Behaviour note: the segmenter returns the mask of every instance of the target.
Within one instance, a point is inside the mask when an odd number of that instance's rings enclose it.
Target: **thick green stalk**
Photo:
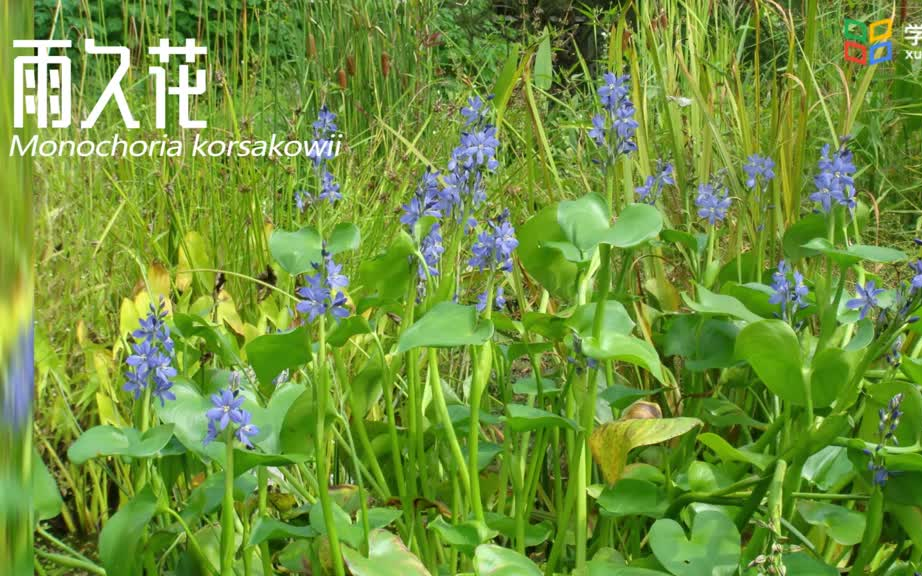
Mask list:
[[[467,498],[472,498],[470,482],[472,482],[471,475],[467,466],[449,414],[441,383],[438,366],[438,357],[436,348],[428,348],[429,379],[433,398],[440,422],[444,428],[455,464],[462,479],[468,479],[462,483]],[[476,460],[474,462],[473,474],[476,474]]]
[[[345,576],[345,572],[337,529],[334,521],[331,498],[329,492],[329,475],[327,450],[326,419],[327,400],[330,393],[326,362],[326,350],[325,317],[321,316],[318,323],[318,352],[315,358],[315,404],[317,411],[315,438],[315,450],[317,465],[317,476],[319,499],[323,511],[324,521],[329,541],[334,571],[337,576]]]
[[[470,404],[471,413],[468,446],[468,469],[470,473],[470,493],[472,510],[476,519],[484,522],[483,504],[481,500],[479,471],[478,460],[480,427],[479,418],[483,394],[486,388],[492,367],[492,349],[491,344],[489,340],[478,348],[474,361],[474,370],[471,381]],[[492,315],[494,288],[493,273],[491,269],[486,292],[487,296],[484,318],[489,320]]]

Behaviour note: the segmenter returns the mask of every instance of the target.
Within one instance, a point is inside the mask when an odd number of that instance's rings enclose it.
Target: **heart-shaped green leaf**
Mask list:
[[[851,546],[861,542],[865,529],[866,523],[865,516],[858,512],[839,506],[823,502],[816,502],[808,500],[798,500],[797,505],[798,511],[805,521],[811,525],[824,527],[828,535],[836,542],[842,545]]]
[[[599,496],[597,501],[604,515],[615,517],[632,516],[646,516],[654,518],[658,518],[662,516],[668,505],[668,500],[663,489],[648,481],[630,478],[622,478],[612,487],[606,487]]]
[[[576,200],[561,201],[557,208],[557,221],[567,240],[570,243],[585,254],[595,248],[602,233],[608,230],[610,226],[610,215],[604,199],[596,193],[590,193]]]
[[[600,244],[608,244],[615,247],[624,249],[637,247],[657,237],[663,227],[662,215],[655,206],[639,203],[635,203],[624,207],[613,225],[599,234],[596,241]]]
[[[617,482],[626,466],[628,454],[633,448],[660,443],[681,435],[702,424],[697,418],[680,417],[678,418],[667,418],[633,419],[611,422],[594,429],[589,440],[593,457],[602,470],[605,480],[610,484]]]
[[[767,388],[782,399],[799,406],[805,406],[807,402],[806,387],[802,370],[802,358],[800,344],[791,326],[780,320],[772,319],[754,322],[746,326],[739,334],[736,341],[736,353],[738,357],[748,362]]]
[[[719,511],[706,510],[696,514],[689,539],[678,523],[670,519],[656,520],[649,533],[650,546],[658,561],[671,573],[676,576],[731,576],[736,574],[739,568],[741,537],[733,521]]]
[[[665,382],[664,372],[656,349],[646,341],[634,337],[616,333],[604,333],[600,338],[588,337],[583,340],[583,350],[586,356],[599,360],[613,360],[625,362],[639,366],[646,369],[660,382]]]
[[[261,384],[265,386],[271,386],[275,378],[285,370],[290,370],[309,363],[312,357],[311,350],[312,342],[307,328],[301,326],[295,330],[259,336],[250,342],[245,348],[248,360]]]
[[[328,240],[326,248],[331,255],[334,255],[359,248],[361,241],[361,235],[358,227],[351,223],[338,223],[334,228]]]
[[[154,427],[143,434],[133,428],[119,428],[107,425],[94,427],[87,430],[70,446],[67,453],[71,462],[79,465],[93,458],[108,456],[123,456],[135,458],[147,458],[155,455],[166,446],[172,436],[174,428],[171,424]]]
[[[260,517],[254,525],[248,541],[247,546],[257,546],[263,542],[270,540],[283,540],[289,538],[312,538],[318,534],[310,525],[298,526],[288,524],[270,517]]]
[[[423,347],[454,347],[483,344],[493,335],[493,325],[490,321],[479,319],[475,308],[450,302],[439,302],[400,336],[397,352],[401,353],[414,348]]]
[[[345,562],[352,576],[432,576],[421,561],[408,550],[399,537],[385,530],[372,530],[369,535],[369,557],[365,557],[359,552],[348,547],[344,547],[342,551]]]
[[[496,537],[499,533],[495,530],[491,529],[483,522],[475,520],[469,520],[456,524],[449,524],[439,515],[434,521],[430,522],[429,528],[438,533],[442,541],[466,554],[470,554],[480,545]]]
[[[477,576],[541,576],[541,572],[531,560],[515,551],[491,544],[482,544],[475,550],[474,565]]]
[[[293,232],[281,230],[274,230],[269,239],[269,249],[273,257],[285,271],[292,275],[299,275],[313,270],[312,263],[321,263],[322,238],[314,228],[308,226]]]
[[[704,314],[730,316],[749,322],[756,322],[763,319],[748,309],[738,300],[731,296],[714,293],[699,285],[696,287],[698,298],[695,300],[683,292],[682,297],[688,307],[697,312]]]
[[[557,221],[557,205],[550,205],[541,210],[516,231],[519,242],[517,253],[526,271],[554,296],[567,297],[575,294],[579,266],[566,258],[563,252],[557,248],[547,245],[552,242],[567,242],[567,238]]]
[[[894,263],[908,260],[908,255],[901,251],[891,248],[876,246],[856,244],[843,249],[835,247],[825,238],[815,238],[802,246],[804,248],[824,254],[843,266],[850,266],[862,260],[879,263]]]

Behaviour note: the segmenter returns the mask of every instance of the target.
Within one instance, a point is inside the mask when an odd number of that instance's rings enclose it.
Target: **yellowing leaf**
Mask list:
[[[191,231],[186,234],[180,247],[176,281],[176,286],[180,291],[184,291],[192,285],[193,275],[190,270],[213,268],[213,261],[210,250],[203,237],[197,231]],[[204,290],[209,290],[214,286],[215,278],[213,272],[200,272],[195,275],[201,278]]]
[[[600,467],[608,484],[614,484],[619,479],[625,468],[629,452],[635,448],[659,443],[681,435],[702,424],[697,418],[679,417],[666,419],[634,419],[610,422],[594,430],[589,439],[591,451],[594,459]]]
[[[147,276],[147,281],[149,289],[154,295],[157,301],[161,295],[164,299],[168,299],[170,294],[170,273],[161,263],[155,262],[148,267]]]

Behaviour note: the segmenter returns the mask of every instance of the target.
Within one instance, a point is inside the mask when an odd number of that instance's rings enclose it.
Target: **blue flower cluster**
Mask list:
[[[833,203],[847,207],[851,211],[856,205],[853,175],[856,171],[852,155],[844,143],[834,152],[830,154],[830,147],[827,143],[822,149],[822,156],[818,164],[819,174],[813,179],[817,190],[810,195],[810,199],[819,205],[821,211],[828,213],[832,209]]]
[[[846,302],[846,307],[850,309],[860,309],[859,318],[864,319],[872,309],[879,306],[879,302],[878,298],[885,290],[881,288],[876,288],[876,282],[870,279],[864,286],[856,285],[856,290],[858,294],[857,298],[851,299]]]
[[[657,164],[656,174],[647,176],[644,185],[636,187],[635,190],[641,202],[649,204],[655,204],[666,185],[675,185],[673,174],[674,168],[672,163],[665,163],[658,159]]]
[[[327,152],[313,156],[312,160],[315,166],[319,171],[319,190],[317,194],[318,199],[333,204],[342,199],[339,185],[336,181],[334,176],[327,167],[327,160],[332,156],[332,152],[326,145],[338,128],[335,122],[336,114],[323,105],[319,110],[317,118],[312,125],[315,142],[319,142],[321,149]],[[307,190],[297,190],[295,194],[295,204],[298,211],[303,212],[306,207],[314,202],[312,195]]]
[[[790,266],[782,259],[773,275],[772,287],[774,294],[768,299],[771,304],[781,304],[781,318],[791,320],[798,310],[807,307],[805,299],[809,291],[805,284],[803,275],[797,270],[792,271]]]
[[[506,300],[503,286],[498,286],[494,299],[494,304],[496,309],[503,309],[506,304]],[[486,291],[478,295],[478,301],[476,308],[479,312],[483,312],[486,310],[487,306],[488,293]]]
[[[715,225],[724,220],[731,205],[731,199],[728,194],[728,190],[720,178],[708,183],[698,185],[698,193],[695,199],[695,204],[698,209],[698,216],[708,221],[710,225]]]
[[[338,321],[349,316],[349,311],[346,307],[346,296],[341,289],[348,286],[348,279],[342,273],[342,266],[336,263],[329,252],[324,247],[322,251],[323,265],[312,263],[315,273],[306,277],[308,285],[298,289],[298,295],[304,298],[295,306],[298,312],[308,314],[308,321],[313,322],[316,318],[329,312],[332,317]]]
[[[614,162],[618,156],[628,154],[637,148],[634,138],[638,123],[634,118],[635,110],[634,106],[628,95],[630,91],[630,76],[627,74],[619,76],[607,71],[603,76],[603,82],[597,91],[606,114],[598,114],[593,116],[591,129],[589,135],[599,148],[603,148],[607,153],[605,161],[608,165]]]
[[[215,440],[220,433],[226,430],[228,426],[232,424],[237,425],[233,435],[245,446],[252,448],[250,437],[259,433],[259,428],[251,422],[251,414],[246,410],[242,408],[244,397],[234,390],[228,388],[223,390],[218,394],[212,394],[211,399],[213,407],[205,413],[208,420],[208,429],[203,442],[206,446]]]
[[[461,109],[461,113],[465,120],[465,131],[462,132],[459,145],[452,151],[444,181],[445,186],[438,191],[439,199],[438,206],[444,216],[453,213],[459,221],[472,218],[473,209],[486,200],[485,176],[495,171],[499,165],[496,155],[499,142],[496,136],[496,127],[489,120],[488,106],[481,98],[475,96],[468,98],[468,106]],[[491,95],[487,100],[493,99]]]
[[[3,399],[2,418],[2,423],[11,426],[14,431],[18,431],[26,425],[32,410],[32,400],[34,392],[34,327],[31,321],[20,332],[11,352],[9,363],[2,375],[6,379],[5,386],[0,386],[0,395]]]
[[[891,398],[886,408],[879,409],[878,442],[873,452],[866,449],[865,454],[872,457],[868,463],[868,468],[873,474],[872,482],[879,487],[885,485],[890,475],[886,467],[882,452],[888,441],[896,445],[895,433],[903,413],[900,406],[904,396],[900,393]]]
[[[425,216],[430,216],[437,218],[442,218],[442,208],[440,194],[442,188],[439,182],[439,172],[428,168],[423,175],[410,202],[401,206],[403,214],[399,221],[412,230],[418,221]]]
[[[133,342],[132,347],[133,353],[126,359],[126,363],[130,368],[126,374],[125,390],[133,393],[137,400],[150,385],[151,395],[165,405],[165,400],[176,400],[175,396],[171,391],[173,384],[171,380],[178,374],[172,363],[172,355],[174,347],[169,328],[164,321],[167,314],[164,301],[161,297],[158,307],[151,304],[148,316],[140,321],[140,328],[132,333]]]
[[[486,269],[493,270],[497,268],[507,272],[512,270],[511,254],[518,245],[514,228],[508,220],[509,214],[507,209],[488,223],[488,229],[480,232],[476,241],[472,248],[473,257],[469,261],[470,266],[482,270]]]
[[[775,176],[774,167],[774,161],[768,157],[763,157],[757,154],[754,154],[749,156],[747,161],[743,168],[747,176],[745,184],[748,188],[752,189],[759,185],[762,189],[767,188],[768,185]]]

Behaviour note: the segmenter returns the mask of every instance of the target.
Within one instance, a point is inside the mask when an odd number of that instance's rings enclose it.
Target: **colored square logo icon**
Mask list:
[[[844,58],[848,62],[864,65],[872,65],[892,60],[893,54],[893,43],[889,40],[892,36],[892,18],[882,19],[869,24],[855,19],[845,18],[843,26],[844,46]]]

